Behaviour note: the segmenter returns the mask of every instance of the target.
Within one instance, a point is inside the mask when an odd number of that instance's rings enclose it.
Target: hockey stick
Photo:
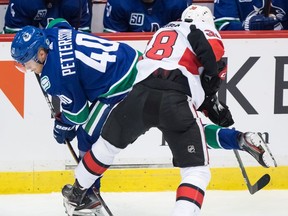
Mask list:
[[[109,216],[113,216],[113,214],[109,208],[106,204],[101,195],[100,194],[99,190],[97,190],[94,186],[92,189],[96,197],[97,197],[101,204],[104,208],[108,214]]]
[[[52,116],[54,119],[56,115],[55,110],[52,103],[49,98],[48,94],[45,92],[41,86],[41,82],[39,74],[34,73],[37,79],[38,83],[39,84],[46,101],[50,110]],[[78,164],[79,160],[79,159],[74,150],[71,144],[68,140],[65,140],[65,143],[68,147],[73,157]]]
[[[233,149],[233,151],[235,155],[242,173],[244,179],[248,189],[251,195],[252,194],[253,194],[265,187],[270,181],[270,176],[269,174],[265,174],[253,185],[251,185],[249,178],[246,171],[239,153],[237,150]]]
[[[241,170],[242,175],[244,179],[248,189],[251,195],[252,194],[253,194],[260,190],[267,185],[270,181],[270,175],[268,174],[263,175],[254,185],[251,185],[249,178],[246,171],[239,153],[237,150],[233,149],[235,155],[238,162],[239,166]],[[165,144],[165,140],[163,134],[162,135],[162,141],[161,146],[164,146]],[[275,164],[274,162],[275,166],[277,166],[276,163]],[[273,157],[271,153],[270,155]]]
[[[35,73],[36,78],[44,96],[50,110],[52,116],[54,119],[56,114],[52,103],[49,98],[48,94],[44,91],[41,85],[41,82],[40,75]],[[95,195],[107,212],[109,216],[113,216],[112,212],[111,211],[108,207],[106,203],[103,199],[98,190],[97,190],[93,185],[92,190]],[[71,144],[68,140],[65,140],[65,144],[68,146],[69,150],[72,155],[74,159],[77,163],[77,165],[80,161],[79,157],[77,156]]]

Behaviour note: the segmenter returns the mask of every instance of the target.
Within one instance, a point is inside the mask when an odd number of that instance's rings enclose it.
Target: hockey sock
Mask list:
[[[78,165],[75,170],[75,176],[78,180],[81,186],[85,187],[86,188],[90,188],[95,181],[108,169],[113,162],[115,155],[121,151],[121,149],[115,147],[101,137],[97,141],[94,145],[93,143],[92,149],[85,154],[83,158]]]
[[[182,168],[181,171],[182,180],[177,190],[176,202],[173,211],[173,216],[196,216],[200,214],[200,210],[203,202],[206,188],[210,180],[210,171],[208,166],[200,166],[196,167]]]

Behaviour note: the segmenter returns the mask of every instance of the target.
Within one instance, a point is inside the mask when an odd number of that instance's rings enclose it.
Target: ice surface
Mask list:
[[[208,190],[202,208],[202,212],[201,216],[269,216],[273,215],[278,216],[288,216],[288,190],[262,190],[251,196],[248,191],[222,191]],[[102,193],[102,197],[106,202],[112,212],[116,216],[169,216],[174,204],[175,192],[138,192],[128,193]],[[23,195],[0,195],[0,216],[65,216],[64,209],[62,205],[62,198],[60,193],[53,193],[49,194]]]

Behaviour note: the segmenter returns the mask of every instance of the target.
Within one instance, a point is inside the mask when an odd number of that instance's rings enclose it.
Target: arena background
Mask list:
[[[275,168],[266,169],[259,166],[251,156],[245,153],[240,153],[252,183],[265,173],[269,173],[273,179],[265,189],[288,189],[288,144],[286,140],[288,113],[288,32],[261,31],[257,32],[221,32],[226,50],[225,56],[228,62],[228,73],[226,89],[222,90],[221,97],[225,99],[231,110],[235,121],[235,128],[242,131],[259,131],[265,133],[271,150],[274,154],[279,166]],[[60,191],[63,185],[74,180],[73,169],[76,164],[66,146],[57,144],[52,135],[53,121],[48,107],[36,80],[33,74],[22,74],[17,71],[10,56],[10,46],[14,35],[0,35],[0,118],[2,122],[0,129],[0,194],[25,193],[45,193],[55,191]],[[161,133],[154,128],[146,134],[142,136],[132,145],[118,155],[112,168],[106,172],[102,182],[102,191],[163,191],[176,190],[180,180],[179,169],[171,167],[171,154],[167,146],[162,141]],[[235,157],[232,151],[216,150],[210,150],[210,156],[212,176],[208,189],[235,190],[244,190],[246,187]],[[97,3],[93,7],[95,17],[93,23],[93,31],[98,35],[114,40],[121,41],[143,51],[147,42],[151,37],[152,33],[136,33],[106,34],[100,33],[103,25],[99,21],[103,15],[104,3]],[[6,5],[0,0],[1,29]],[[72,141],[74,149],[77,149],[76,143]],[[205,124],[210,120],[204,119]],[[206,1],[202,4],[211,4]]]

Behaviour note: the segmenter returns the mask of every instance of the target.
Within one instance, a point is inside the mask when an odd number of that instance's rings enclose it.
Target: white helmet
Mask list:
[[[197,5],[191,4],[193,5],[188,6],[183,12],[181,16],[181,20],[187,22],[191,22],[198,21],[206,23],[213,26],[215,25],[214,22],[214,16],[213,16],[211,11],[208,7],[204,6]]]

